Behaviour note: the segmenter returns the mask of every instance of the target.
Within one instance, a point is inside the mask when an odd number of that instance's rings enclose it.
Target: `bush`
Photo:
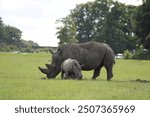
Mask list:
[[[131,52],[130,53],[128,49],[124,51],[124,59],[132,59],[133,56]]]
[[[124,58],[127,59],[133,59],[146,60],[150,60],[150,50],[144,49],[143,45],[142,47],[141,45],[133,54],[128,50],[124,51]]]
[[[11,48],[9,46],[5,45],[0,45],[0,51],[5,52],[11,51]]]
[[[150,60],[150,51],[148,50],[146,51],[145,51],[134,54],[133,59],[148,60]]]
[[[21,50],[19,51],[29,53],[33,53],[34,51],[31,47],[27,47],[25,48],[21,48]]]

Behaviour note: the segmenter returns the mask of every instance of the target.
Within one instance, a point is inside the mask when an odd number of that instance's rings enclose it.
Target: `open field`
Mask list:
[[[114,67],[114,76],[112,81],[106,81],[106,74],[105,69],[102,69],[101,76],[96,79],[98,80],[91,80],[93,72],[91,71],[84,71],[83,73],[84,77],[83,80],[61,80],[59,74],[56,79],[52,80],[43,80],[40,78],[45,77],[38,69],[38,66],[44,66],[45,63],[48,63],[51,58],[49,54],[44,53],[26,54],[4,53],[0,53],[0,100],[7,99],[17,100],[24,99],[37,99],[41,100],[46,99],[73,99],[71,100],[78,99],[94,100],[105,99],[110,99],[114,100],[127,99],[150,99],[150,82],[145,82],[135,81],[138,79],[143,80],[150,81],[150,61],[128,60],[116,60],[116,63]]]

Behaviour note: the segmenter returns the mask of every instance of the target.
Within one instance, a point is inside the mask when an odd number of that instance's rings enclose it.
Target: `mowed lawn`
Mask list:
[[[0,53],[0,100],[30,100],[34,99],[43,100],[57,100],[55,99],[64,100],[103,100],[107,99],[118,100],[130,100],[137,99],[139,100],[150,99],[150,61],[138,60],[116,60],[116,64],[114,66],[114,76],[111,81],[106,81],[106,72],[104,68],[102,69],[101,74],[96,80],[92,80],[93,71],[83,71],[84,78],[81,80],[61,80],[60,75],[58,75],[56,79],[50,80],[47,79],[45,80],[40,79],[46,76],[38,70],[38,66],[44,67],[44,64],[50,62],[51,56],[49,53],[41,53],[27,54],[5,53]],[[146,82],[135,81],[139,79]]]

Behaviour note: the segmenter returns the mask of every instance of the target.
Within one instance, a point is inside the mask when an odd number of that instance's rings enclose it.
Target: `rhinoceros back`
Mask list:
[[[89,41],[91,42],[83,43],[77,43],[67,44],[59,47],[58,51],[60,52],[60,55],[62,59],[62,61],[67,60],[65,59],[71,58],[76,60],[81,64],[79,65],[83,65],[82,69],[85,70],[90,70],[94,69],[100,65],[102,64],[104,63],[102,63],[105,56],[106,55],[110,57],[112,57],[113,52],[112,50],[111,52],[111,49],[107,44],[95,42],[93,41]],[[112,59],[114,58],[110,58]]]

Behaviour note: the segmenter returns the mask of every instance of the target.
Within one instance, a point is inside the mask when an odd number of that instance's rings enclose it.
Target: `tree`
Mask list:
[[[1,16],[0,18],[0,45],[2,45],[4,41],[4,26]]]
[[[76,6],[76,8],[71,11],[71,16],[74,20],[74,23],[76,27],[76,38],[77,38],[79,42],[86,42],[92,40],[94,32],[93,29],[94,27],[93,22],[94,24],[94,20],[95,16],[94,18],[92,13],[93,7],[93,3],[91,2],[86,3],[88,4],[81,4]]]
[[[143,4],[142,5],[138,7],[136,19],[136,33],[139,39],[139,43],[138,43],[140,47],[141,44],[144,45],[145,48],[150,49],[150,37],[149,39],[150,35],[149,37],[150,33],[150,1],[148,0],[143,0]]]
[[[72,42],[77,42],[76,35],[76,28],[73,20],[71,16],[67,16],[67,17],[60,20],[57,20],[57,24],[58,23],[62,22],[63,26],[57,27],[57,30],[60,30],[55,34],[57,34],[57,38],[60,39],[59,45],[60,44],[62,44]]]
[[[68,15],[67,17],[60,20],[64,25],[56,29],[58,29],[57,35],[58,33],[59,35],[59,39],[64,41],[65,42],[69,42],[69,41],[72,37],[78,40],[80,43],[89,41],[94,40],[100,42],[108,43],[114,50],[116,53],[121,52],[122,52],[127,49],[131,50],[135,48],[136,44],[134,29],[134,22],[133,18],[135,17],[136,6],[128,6],[118,2],[115,2],[111,0],[96,0],[93,2],[88,2],[85,4],[80,4],[75,7],[71,12],[68,19]],[[70,33],[71,30],[74,33]]]
[[[116,2],[114,2],[111,7],[109,14],[107,15],[105,29],[105,37],[106,43],[107,43],[112,46],[113,49],[118,53],[118,52],[122,52],[127,49],[131,50],[135,48],[136,47],[136,43],[134,29],[134,20],[133,20],[135,16],[136,7],[134,6],[129,6]]]
[[[6,51],[15,50],[19,50],[23,48],[25,51],[25,49],[29,49],[29,47],[31,51],[33,48],[37,48],[38,46],[38,44],[32,41],[26,41],[21,39],[22,33],[23,32],[19,29],[15,27],[7,25],[4,24],[1,17],[0,18],[0,51]]]
[[[21,35],[22,32],[18,29],[15,27],[9,26],[5,26],[5,41],[7,44],[18,45],[20,43]]]
[[[144,47],[150,50],[150,31],[148,35],[145,39],[144,46]]]

